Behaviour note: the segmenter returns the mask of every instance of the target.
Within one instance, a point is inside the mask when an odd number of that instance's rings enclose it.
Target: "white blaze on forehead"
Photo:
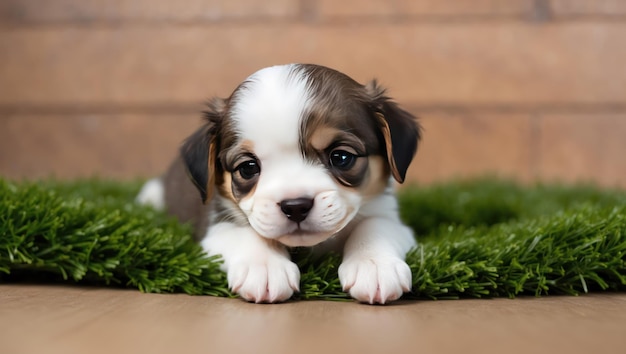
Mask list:
[[[297,71],[297,67],[293,64],[266,68],[255,73],[248,78],[245,85],[236,95],[236,102],[233,108],[233,118],[237,123],[237,128],[242,133],[242,138],[250,140],[254,143],[256,153],[260,158],[278,149],[291,149],[298,147],[300,127],[303,114],[310,100],[310,96],[307,89],[307,78]]]

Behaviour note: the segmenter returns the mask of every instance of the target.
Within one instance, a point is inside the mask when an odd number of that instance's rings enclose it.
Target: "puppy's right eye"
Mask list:
[[[243,179],[248,180],[253,178],[257,176],[260,172],[260,167],[256,161],[252,160],[248,160],[238,165],[235,170],[236,170]]]
[[[343,171],[348,170],[353,167],[355,163],[358,156],[354,154],[344,150],[340,149],[336,149],[331,152],[329,157],[329,161],[331,166]]]

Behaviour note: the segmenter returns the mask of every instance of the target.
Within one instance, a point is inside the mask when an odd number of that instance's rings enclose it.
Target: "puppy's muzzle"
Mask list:
[[[299,223],[305,220],[308,215],[310,210],[313,208],[314,200],[310,198],[297,198],[293,199],[287,199],[280,202],[281,211],[286,215],[288,219],[294,222]]]

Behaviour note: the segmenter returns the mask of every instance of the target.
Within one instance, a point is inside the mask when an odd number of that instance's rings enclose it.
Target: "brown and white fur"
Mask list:
[[[138,195],[139,202],[166,209],[183,221],[195,223],[197,237],[209,255],[221,255],[230,288],[248,301],[273,303],[289,299],[299,289],[300,269],[290,260],[289,247],[312,247],[314,252],[343,251],[343,260],[338,272],[341,285],[354,298],[362,302],[383,304],[397,299],[411,289],[412,275],[403,257],[416,244],[412,232],[399,219],[397,202],[392,192],[394,181],[403,182],[420,138],[420,129],[414,117],[389,100],[375,81],[363,86],[342,73],[325,67],[305,64],[292,64],[266,68],[254,73],[238,86],[228,99],[212,99],[205,114],[206,123],[184,142],[180,156],[163,177],[149,181]]]

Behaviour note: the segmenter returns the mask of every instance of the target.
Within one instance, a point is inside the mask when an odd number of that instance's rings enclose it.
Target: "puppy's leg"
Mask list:
[[[338,271],[340,280],[344,290],[349,292],[352,297],[362,302],[383,304],[400,298],[404,292],[410,291],[412,283],[411,271],[404,259],[408,251],[415,246],[415,240],[410,229],[403,225],[399,221],[383,217],[372,217],[362,221],[353,231],[345,244],[343,261]]]
[[[247,301],[259,303],[284,301],[290,298],[294,292],[299,290],[300,273],[297,265],[290,261],[288,253],[284,247],[258,235],[249,227],[244,227],[225,222],[221,222],[210,227],[207,235],[202,242],[202,246],[209,255],[221,255],[224,262],[221,269],[227,273],[229,287]]]

